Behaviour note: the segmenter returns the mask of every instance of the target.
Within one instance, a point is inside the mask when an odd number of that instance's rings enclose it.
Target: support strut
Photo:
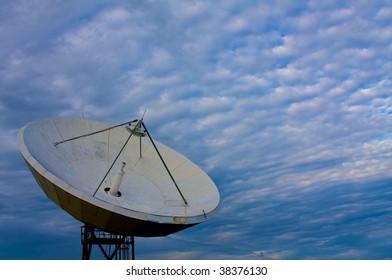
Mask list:
[[[130,260],[129,252],[129,248],[131,244],[132,260],[135,260],[135,243],[134,236],[131,236],[115,234],[102,231],[86,225],[81,227],[82,258],[82,260],[90,260],[92,251],[93,245],[97,245],[104,256],[106,260]]]
[[[141,124],[145,130],[145,131],[147,134],[160,159],[169,175],[175,186],[180,195],[184,202],[187,207],[188,205],[188,203],[181,191],[176,182],[170,171],[165,162],[159,151],[154,142],[147,128],[144,123],[145,122],[141,122]]]

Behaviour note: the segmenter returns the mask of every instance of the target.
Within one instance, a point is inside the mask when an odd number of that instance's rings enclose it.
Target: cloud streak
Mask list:
[[[392,27],[390,19],[392,8],[386,1],[311,1],[306,3],[281,0],[269,3],[249,1],[148,1],[144,2],[94,1],[55,3],[48,1],[6,1],[0,15],[1,20],[0,71],[0,145],[2,229],[10,225],[17,218],[33,230],[65,226],[70,234],[75,223],[64,216],[55,221],[52,217],[58,210],[42,195],[18,154],[15,142],[17,130],[31,120],[54,115],[79,116],[116,123],[138,116],[147,108],[146,121],[155,138],[184,154],[208,172],[217,184],[222,194],[223,209],[216,219],[159,241],[161,250],[148,245],[152,240],[141,239],[142,258],[308,259],[391,258],[391,236],[382,229],[392,225],[390,181],[391,159],[391,51]],[[9,202],[10,197],[27,208],[19,208]]]

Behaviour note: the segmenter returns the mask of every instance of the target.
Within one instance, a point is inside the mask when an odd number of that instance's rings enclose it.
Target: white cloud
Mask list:
[[[117,123],[140,116],[147,107],[146,121],[155,138],[179,150],[206,169],[218,183],[225,204],[222,212],[230,218],[230,223],[241,222],[245,230],[229,227],[223,223],[218,227],[210,226],[212,230],[221,230],[224,234],[214,236],[229,243],[244,239],[248,245],[254,241],[260,245],[237,254],[248,258],[267,257],[289,258],[318,257],[304,248],[309,244],[319,244],[320,249],[338,242],[327,229],[315,232],[323,237],[311,237],[304,231],[291,231],[296,223],[306,227],[313,227],[300,218],[293,218],[290,213],[342,230],[334,221],[340,221],[337,214],[328,219],[328,202],[320,200],[321,210],[314,196],[325,196],[330,199],[340,195],[335,188],[343,185],[350,189],[352,185],[389,180],[392,162],[389,157],[392,117],[390,81],[392,68],[390,63],[392,28],[388,20],[392,8],[378,2],[341,3],[328,1],[312,1],[306,4],[295,1],[282,1],[263,3],[244,1],[203,2],[199,1],[133,2],[114,1],[53,4],[49,1],[26,3],[11,0],[0,13],[5,28],[0,30],[0,40],[5,43],[0,46],[0,98],[2,155],[17,152],[14,140],[17,130],[28,121],[51,115],[66,115],[81,116]],[[258,241],[259,231],[251,220],[263,215],[271,216],[259,222],[270,231]],[[342,258],[369,256],[370,252],[344,248],[346,253],[333,255]],[[295,250],[283,241],[291,234],[302,241],[302,250]],[[199,258],[200,252],[191,250],[177,250],[179,258]],[[7,168],[24,168],[13,161],[12,166],[3,156],[0,164]],[[379,201],[384,198],[376,188],[368,191]],[[278,249],[263,248],[261,242],[270,242]],[[230,253],[217,251],[214,256],[234,256]],[[275,224],[274,219],[287,225],[283,228]],[[348,202],[343,199],[336,202],[344,205]],[[315,211],[320,217],[311,216]],[[274,239],[280,236],[281,243]],[[45,224],[50,228],[51,220]]]
[[[10,130],[9,130],[0,134],[0,144],[1,142],[0,152],[8,152],[12,151],[15,152],[18,150],[17,147],[17,141],[18,129],[12,129]]]
[[[389,20],[391,18],[392,14],[392,8],[390,7],[383,7],[379,9],[376,16],[376,19],[381,20]]]

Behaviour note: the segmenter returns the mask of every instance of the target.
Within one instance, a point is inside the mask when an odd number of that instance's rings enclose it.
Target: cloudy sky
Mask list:
[[[213,220],[165,238],[136,238],[138,259],[392,259],[392,48],[392,4],[388,1],[332,1],[328,0],[300,1],[281,0],[275,1],[89,1],[1,0],[0,16],[0,259],[81,259],[80,224],[47,198],[36,183],[19,153],[16,143],[18,130],[30,121],[57,115],[89,118],[115,124],[136,118],[147,108],[145,121],[155,139],[179,151],[203,168],[216,183],[221,193],[222,209]]]

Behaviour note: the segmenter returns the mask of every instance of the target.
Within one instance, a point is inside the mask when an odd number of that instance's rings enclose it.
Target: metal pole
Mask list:
[[[188,204],[186,200],[178,186],[175,180],[167,166],[164,160],[155,144],[146,127],[144,123],[145,122],[140,123],[142,124],[147,134],[155,149],[165,168],[173,182],[183,200],[186,206],[188,206]]]
[[[137,118],[136,120],[130,121],[113,126],[111,126],[105,129],[100,130],[90,133],[81,135],[67,139],[60,141],[54,143],[55,147],[56,146],[63,143],[74,140],[84,137],[85,137],[97,134],[103,132],[107,131],[114,128],[128,124],[138,121]]]
[[[132,254],[132,260],[135,260],[135,241],[134,236],[131,236],[131,240]]]
[[[139,145],[140,149],[140,159],[142,156],[142,137],[139,137],[140,139]]]
[[[90,227],[86,225],[85,225],[81,227],[82,235],[82,260],[90,260],[91,256],[92,246],[91,240],[92,236],[92,232]]]
[[[131,130],[131,132],[128,138],[118,154],[112,163],[105,175],[102,179],[100,183],[97,188],[93,194],[93,198],[94,197],[104,181],[111,170],[122,152],[129,141],[131,137],[136,129],[142,122],[142,120],[139,120],[138,124],[136,125],[135,130]]]

